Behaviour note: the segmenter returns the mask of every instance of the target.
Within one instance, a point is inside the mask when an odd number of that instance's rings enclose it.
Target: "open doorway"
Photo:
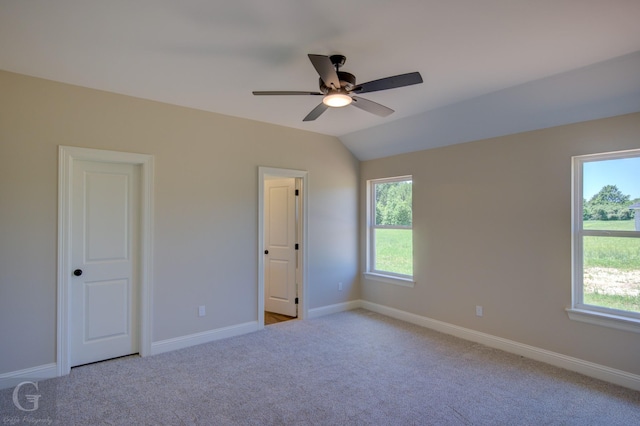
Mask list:
[[[266,326],[297,319],[297,316],[293,317],[272,312],[265,310],[264,315],[264,325]]]
[[[293,170],[264,168],[260,167],[259,180],[259,264],[258,307],[259,327],[306,316],[305,292],[306,276],[305,262],[306,246],[306,172]]]

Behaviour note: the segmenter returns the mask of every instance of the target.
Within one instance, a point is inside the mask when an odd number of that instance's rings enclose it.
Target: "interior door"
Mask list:
[[[265,311],[296,317],[297,313],[296,299],[297,295],[296,270],[297,266],[296,235],[296,197],[295,178],[265,180],[264,202],[265,222],[265,264],[264,278],[265,300]]]
[[[84,364],[138,352],[138,261],[139,195],[140,173],[138,165],[84,161],[75,161],[73,167],[71,226],[71,257],[73,274],[71,285],[71,311],[70,332],[71,366]]]

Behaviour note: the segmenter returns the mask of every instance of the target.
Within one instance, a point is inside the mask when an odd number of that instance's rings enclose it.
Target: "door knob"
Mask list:
[[[269,254],[269,252],[270,251],[266,250],[264,252],[265,256],[267,254]]]
[[[76,276],[81,276],[83,272],[81,269],[77,269],[73,271],[73,275]]]

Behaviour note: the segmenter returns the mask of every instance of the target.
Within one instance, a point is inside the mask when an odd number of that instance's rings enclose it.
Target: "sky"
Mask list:
[[[631,200],[640,198],[640,157],[601,161],[585,162],[583,169],[583,197],[588,200],[597,193],[606,185],[616,185],[619,190],[625,195],[629,195]]]

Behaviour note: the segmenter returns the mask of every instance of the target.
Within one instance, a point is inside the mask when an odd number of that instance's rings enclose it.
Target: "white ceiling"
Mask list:
[[[322,1],[264,0],[213,1],[209,0],[0,0],[0,69],[128,95],[337,136],[359,159],[368,159],[493,136],[640,110],[640,0],[326,0]],[[329,110],[314,122],[302,122],[302,118],[321,101],[319,97],[305,96],[254,97],[251,90],[317,90],[318,77],[307,57],[307,53],[347,55],[344,70],[355,74],[359,83],[406,72],[420,71],[425,84],[362,95],[397,111],[385,119],[352,107]]]

